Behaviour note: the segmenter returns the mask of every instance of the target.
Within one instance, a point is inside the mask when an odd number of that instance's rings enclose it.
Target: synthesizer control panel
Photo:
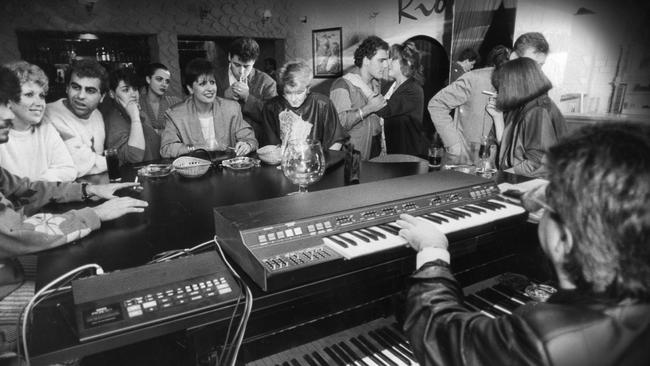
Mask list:
[[[372,223],[381,223],[396,220],[400,214],[405,213],[416,214],[421,211],[427,211],[448,205],[456,204],[461,201],[469,203],[495,196],[499,192],[498,187],[493,183],[481,185],[477,185],[470,188],[426,196],[396,203],[387,203],[361,209],[350,209],[345,212],[283,223],[272,226],[243,231],[242,236],[244,243],[252,249],[257,247],[270,246],[313,236],[324,235],[336,231],[351,229],[357,226],[367,226]]]
[[[179,258],[165,262],[149,264],[73,281],[72,285],[76,320],[80,341],[86,341],[174,319],[234,303],[241,294],[240,288],[215,251],[211,251]]]

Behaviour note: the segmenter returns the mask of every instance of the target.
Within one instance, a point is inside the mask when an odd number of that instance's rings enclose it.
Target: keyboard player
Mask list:
[[[538,229],[539,243],[556,271],[559,290],[544,303],[529,304],[516,309],[513,313],[492,319],[464,307],[461,289],[449,270],[449,256],[446,237],[429,222],[407,215],[399,217],[400,233],[418,253],[417,265],[408,294],[404,329],[409,338],[415,355],[420,365],[650,365],[650,245],[650,124],[616,124],[594,125],[579,131],[550,149],[548,156],[549,180],[545,200],[539,203],[546,207]]]

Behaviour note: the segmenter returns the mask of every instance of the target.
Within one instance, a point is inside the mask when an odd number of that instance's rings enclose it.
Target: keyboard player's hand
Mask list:
[[[448,241],[445,235],[432,223],[412,216],[407,214],[401,214],[399,220],[395,223],[401,228],[399,235],[406,239],[411,247],[412,247],[417,251],[419,251],[426,247],[430,247],[446,249],[448,248]]]

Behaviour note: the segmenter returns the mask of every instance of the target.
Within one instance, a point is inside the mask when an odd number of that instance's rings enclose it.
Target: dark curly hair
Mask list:
[[[503,45],[498,45],[491,49],[487,56],[487,60],[486,66],[492,66],[498,68],[509,60],[511,52],[511,49]]]
[[[573,243],[565,268],[580,291],[605,295],[613,299],[633,298],[649,300],[650,293],[650,123],[602,123],[586,127],[566,138],[550,149],[547,155],[550,183],[547,188],[547,202],[554,208],[559,219],[572,235]]]
[[[378,49],[382,49],[388,51],[389,47],[388,43],[376,36],[369,36],[361,43],[354,53],[354,63],[357,67],[361,67],[363,62],[364,56],[371,60],[375,55]]]
[[[21,91],[20,83],[18,78],[14,72],[8,68],[4,66],[0,66],[0,104],[6,105],[9,101],[20,102]]]
[[[110,73],[109,78],[109,86],[110,90],[115,91],[119,85],[120,81],[124,81],[125,85],[136,88],[140,86],[141,82],[138,76],[132,68],[128,67],[125,67],[116,69]]]
[[[260,48],[258,43],[254,39],[250,38],[238,38],[231,43],[228,50],[230,57],[237,55],[242,62],[247,62],[252,60],[256,60],[259,56],[260,52]]]
[[[479,55],[474,49],[470,48],[465,48],[467,49],[462,50],[458,57],[458,61],[466,61],[464,60],[474,61],[478,62],[480,60],[480,56]]]
[[[65,80],[67,86],[70,82],[72,74],[76,75],[80,78],[96,78],[100,80],[100,92],[103,94],[108,91],[108,73],[104,67],[95,60],[85,59],[75,61],[66,73]]]

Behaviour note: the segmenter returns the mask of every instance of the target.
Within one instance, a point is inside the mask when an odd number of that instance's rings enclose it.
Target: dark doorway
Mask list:
[[[447,53],[442,45],[436,40],[430,36],[418,35],[407,40],[414,42],[417,48],[421,53],[421,63],[423,66],[423,71],[425,83],[423,87],[425,101],[423,121],[425,131],[429,140],[433,136],[434,128],[427,106],[430,99],[440,90],[445,86],[449,71],[449,59]]]
[[[513,42],[514,27],[516,12],[516,8],[505,8],[502,2],[500,7],[495,11],[492,20],[478,51],[480,56],[480,65],[476,65],[475,68],[484,67],[489,53],[496,45],[503,45],[512,48]]]
[[[180,70],[184,70],[185,65],[191,60],[198,57],[205,58],[215,63],[215,67],[220,68],[228,63],[228,58],[227,51],[230,43],[238,37],[217,37],[195,36],[179,36],[178,40],[179,62]],[[284,39],[259,38],[255,38],[260,47],[260,54],[254,66],[256,68],[260,70],[264,70],[264,60],[267,58],[274,58],[279,66],[284,63]]]

